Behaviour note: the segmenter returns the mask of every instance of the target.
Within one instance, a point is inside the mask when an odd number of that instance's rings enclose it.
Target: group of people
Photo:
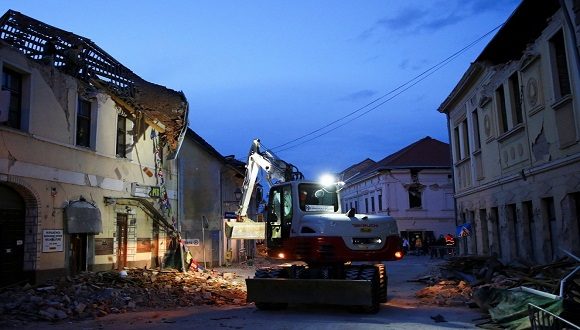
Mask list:
[[[403,236],[402,244],[406,255],[411,252],[416,255],[426,255],[430,254],[431,258],[438,257],[443,257],[443,253],[447,252],[452,251],[456,244],[456,240],[453,235],[449,234],[445,235],[440,235],[436,241],[431,237],[427,236],[425,240],[418,233],[413,237],[411,237],[411,242],[407,237]]]

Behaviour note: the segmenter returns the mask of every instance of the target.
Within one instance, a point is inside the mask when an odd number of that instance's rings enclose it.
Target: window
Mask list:
[[[375,212],[375,197],[373,197],[375,196],[371,197],[371,211],[374,212]]]
[[[365,212],[368,213],[369,211],[369,207],[368,198],[365,198]]]
[[[472,124],[474,136],[474,146],[475,150],[479,150],[481,147],[481,138],[479,130],[479,121],[478,114],[477,110],[476,110],[472,112]]]
[[[79,99],[78,101],[77,116],[76,139],[76,145],[84,147],[90,147],[91,133],[91,103],[85,100]]]
[[[454,137],[455,143],[454,148],[456,159],[456,161],[458,161],[462,160],[460,149],[460,141],[459,126],[458,126],[454,128]]]
[[[504,133],[508,131],[508,124],[505,93],[502,84],[496,90],[495,94],[496,96],[496,106],[498,113],[498,117],[500,133]]]
[[[511,108],[511,114],[513,126],[523,123],[522,108],[522,103],[520,89],[520,82],[519,77],[517,72],[511,75],[508,81],[509,81],[510,102]]]
[[[356,212],[358,212],[358,201],[355,201],[355,207],[354,205],[355,211]]]
[[[8,110],[8,115],[4,124],[7,126],[17,129],[21,129],[22,109],[22,94],[23,76],[15,71],[7,68],[3,68],[2,83],[2,90],[9,95]],[[3,108],[2,112],[4,112]]]
[[[378,196],[378,207],[379,211],[383,210],[382,200],[382,196],[380,193]]]
[[[126,139],[127,141],[126,117],[122,115],[118,115],[117,122],[117,130],[116,149],[116,153],[117,157],[123,158],[127,158],[127,150]]]
[[[409,208],[413,209],[422,208],[422,189],[417,185],[411,185],[408,190],[409,202]]]
[[[521,90],[519,72],[514,72],[508,79],[506,83],[499,86],[495,92],[495,104],[497,112],[499,134],[503,134],[513,129],[518,125],[523,123],[523,114]]]
[[[468,157],[470,153],[469,138],[469,134],[467,120],[466,118],[462,123],[462,138],[463,142],[464,150],[462,157],[462,158],[466,158]]]
[[[469,143],[469,134],[468,130],[467,119],[463,119],[454,129],[454,136],[455,142],[454,151],[456,156],[456,160],[459,161],[469,157],[470,150]]]
[[[560,99],[567,95],[571,94],[571,88],[567,60],[564,36],[563,31],[559,30],[549,41],[552,58],[552,67],[554,86],[554,90],[556,99]]]

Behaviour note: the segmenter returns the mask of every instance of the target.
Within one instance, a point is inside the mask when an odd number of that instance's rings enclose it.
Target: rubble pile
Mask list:
[[[560,281],[574,270],[580,263],[568,257],[565,257],[551,263],[540,265],[527,265],[516,263],[504,265],[492,257],[459,257],[448,260],[450,261],[442,268],[442,274],[447,277],[453,277],[468,281],[472,286],[476,287],[487,285],[496,288],[501,288],[508,289],[521,286],[527,287],[553,294],[559,294]],[[570,279],[573,281],[579,281],[578,277]]]
[[[443,306],[464,306],[471,298],[472,291],[470,286],[465,281],[447,281],[443,280],[431,286],[426,287],[415,293],[416,297],[419,298],[422,303]]]
[[[471,307],[479,307],[483,312],[488,312],[489,316],[481,319],[479,326],[493,324],[505,327],[529,327],[528,308],[528,303],[532,303],[563,317],[576,320],[580,314],[580,272],[573,273],[580,265],[576,258],[565,257],[549,264],[539,265],[527,265],[516,263],[504,265],[494,256],[489,257],[475,256],[453,257],[439,267],[438,272],[431,271],[428,275],[411,281],[424,283],[428,285],[414,294],[424,304],[447,306],[456,306],[465,304]],[[529,288],[542,293],[533,293],[529,290],[523,290],[522,287]],[[561,290],[561,282],[566,277],[565,287]]]
[[[532,266],[520,264],[503,265],[495,257],[475,256],[452,257],[440,267],[438,272],[432,272],[428,275],[413,281],[426,283],[427,287],[418,291],[416,295],[422,303],[440,305],[457,305],[459,301],[470,303],[473,292],[483,287],[489,287],[503,289],[508,289],[523,286],[549,293],[558,295],[561,280],[578,266],[578,262],[566,257],[552,263]],[[569,289],[565,290],[570,299],[580,303],[580,273],[568,283]]]
[[[112,313],[122,313],[140,308],[154,308],[159,309],[198,305],[245,305],[246,291],[244,279],[234,273],[222,273],[206,270],[183,273],[175,270],[152,270],[135,268],[122,271],[94,272],[86,272],[73,277],[64,277],[37,287],[30,286],[6,288],[0,291],[0,327],[7,322],[20,320],[25,321],[76,319],[94,318]]]

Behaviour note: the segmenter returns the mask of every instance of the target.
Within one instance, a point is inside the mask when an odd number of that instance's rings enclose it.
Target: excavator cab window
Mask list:
[[[268,214],[266,226],[267,232],[267,240],[269,246],[281,246],[283,240],[289,237],[292,221],[293,212],[292,205],[291,185],[285,185],[272,188],[270,192],[270,196]]]
[[[338,197],[336,192],[329,190],[318,184],[303,183],[299,185],[299,194],[300,202],[299,204],[302,211],[311,212],[334,212],[338,211]]]

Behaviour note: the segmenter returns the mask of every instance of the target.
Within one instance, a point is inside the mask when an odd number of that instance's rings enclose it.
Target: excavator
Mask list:
[[[248,302],[254,302],[258,309],[267,310],[282,309],[291,304],[321,304],[349,306],[356,311],[368,313],[378,313],[381,303],[386,302],[388,278],[384,261],[394,261],[402,259],[404,254],[395,219],[389,216],[359,214],[352,208],[345,212],[341,209],[340,190],[344,184],[340,182],[322,183],[305,180],[301,172],[293,165],[284,161],[268,150],[264,150],[259,140],[255,138],[250,149],[240,203],[237,214],[239,220],[243,222],[253,221],[247,218],[247,210],[259,173],[263,170],[270,185],[263,235],[268,258],[280,260],[280,265],[256,269],[255,276],[246,280]]]

